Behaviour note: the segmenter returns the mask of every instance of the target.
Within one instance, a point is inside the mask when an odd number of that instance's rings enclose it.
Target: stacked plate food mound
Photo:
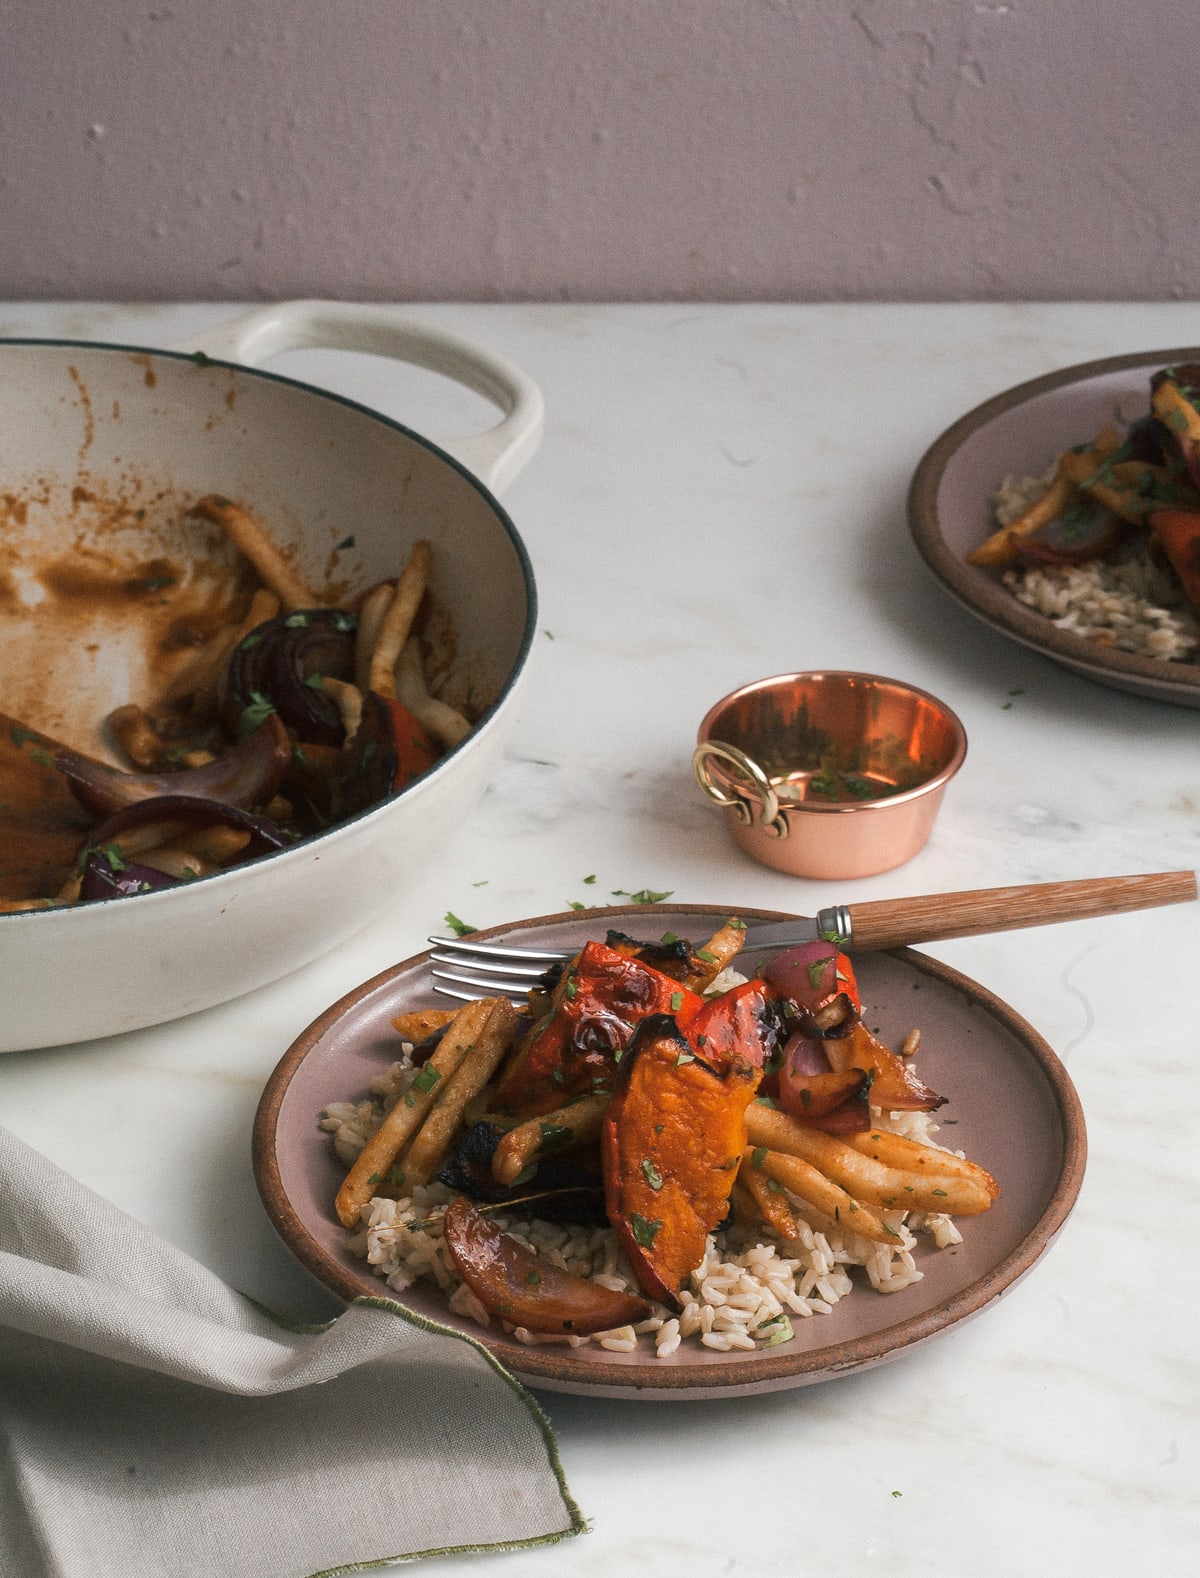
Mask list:
[[[1022,603],[1049,618],[1058,627],[1103,645],[1165,661],[1193,661],[1200,644],[1200,363],[1159,370],[1151,377],[1149,411],[1123,433],[1114,425],[1063,453],[1041,476],[1006,476],[993,500],[996,530],[967,556],[969,563],[1001,569],[1005,584]]]
[[[436,1280],[454,1313],[510,1330],[522,1342],[597,1343],[608,1350],[631,1351],[643,1343],[665,1359],[689,1339],[720,1351],[776,1345],[794,1337],[793,1319],[828,1313],[854,1289],[853,1266],[878,1293],[895,1292],[918,1280],[918,1233],[935,1249],[962,1241],[952,1217],[986,1212],[999,1190],[984,1169],[937,1144],[932,1115],[945,1100],[922,1083],[912,1066],[917,1030],[894,1052],[867,1029],[851,962],[832,942],[806,944],[777,957],[760,976],[748,979],[733,970],[745,926],[733,919],[700,947],[674,936],[644,944],[617,932],[587,944],[522,1011],[502,997],[395,1018],[401,1055],[362,1099],[330,1106],[321,1119],[347,1169],[335,1206],[357,1252],[399,1293],[420,1277]]]

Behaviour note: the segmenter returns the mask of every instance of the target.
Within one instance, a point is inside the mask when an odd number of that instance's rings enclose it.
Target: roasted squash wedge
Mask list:
[[[732,1188],[746,1142],[745,1111],[758,1086],[759,1070],[748,1062],[736,1061],[726,1070],[718,1070],[697,1055],[671,1015],[657,1015],[641,1022],[619,1065],[617,1088],[607,1111],[601,1141],[606,1206],[609,1218],[628,1254],[642,1292],[676,1309],[686,1277],[703,1259],[707,1237],[727,1216]]]

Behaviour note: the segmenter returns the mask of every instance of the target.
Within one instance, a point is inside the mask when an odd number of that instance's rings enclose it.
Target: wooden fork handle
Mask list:
[[[878,950],[924,942],[1038,926],[1189,901],[1197,898],[1197,880],[1191,870],[965,891],[847,905],[853,948]]]

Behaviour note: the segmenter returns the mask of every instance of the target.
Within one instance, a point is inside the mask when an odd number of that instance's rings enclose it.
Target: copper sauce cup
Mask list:
[[[692,765],[704,794],[724,808],[730,835],[741,849],[767,866],[792,875],[820,879],[841,879],[878,874],[907,862],[922,849],[930,836],[946,786],[966,758],[966,734],[957,716],[936,697],[905,683],[866,673],[827,671],[786,674],[757,681],[728,694],[707,713],[700,726]]]

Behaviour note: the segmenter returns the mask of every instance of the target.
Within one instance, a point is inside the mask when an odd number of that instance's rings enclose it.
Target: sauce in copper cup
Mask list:
[[[787,674],[759,680],[729,693],[708,712],[700,726],[692,765],[704,794],[724,808],[730,835],[740,848],[767,866],[799,877],[841,879],[877,874],[903,864],[917,854],[929,838],[946,786],[966,757],[966,734],[956,715],[937,698],[909,684],[867,673],[825,671]]]

